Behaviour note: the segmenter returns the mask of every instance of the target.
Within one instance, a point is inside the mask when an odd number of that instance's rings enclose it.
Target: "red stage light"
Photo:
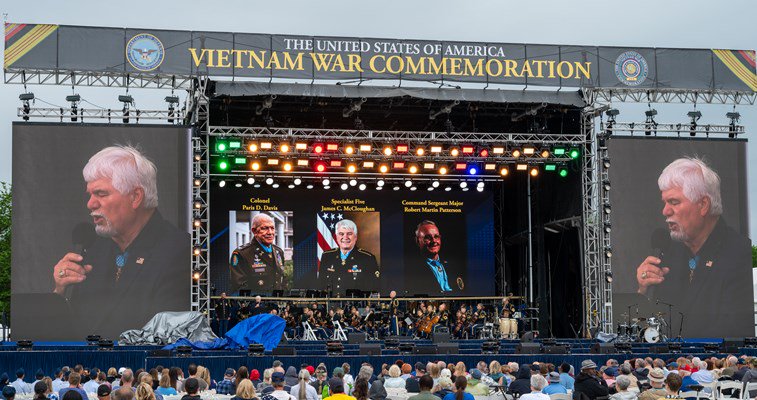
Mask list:
[[[322,153],[324,149],[324,148],[322,144],[317,144],[313,146],[313,151],[318,154]]]
[[[316,171],[319,172],[323,172],[326,170],[326,166],[324,163],[320,162],[316,164]]]
[[[488,149],[481,149],[479,153],[480,157],[488,157],[489,153]]]

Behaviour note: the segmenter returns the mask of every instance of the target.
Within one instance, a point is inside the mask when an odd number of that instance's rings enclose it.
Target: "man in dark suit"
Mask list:
[[[324,252],[321,257],[320,266],[320,272],[321,288],[329,289],[337,294],[345,293],[346,289],[377,290],[380,286],[380,272],[376,257],[369,251],[356,247],[358,235],[358,228],[352,220],[343,219],[336,224],[336,240],[338,247]]]
[[[406,286],[413,289],[417,292],[431,294],[447,294],[464,290],[465,282],[460,268],[450,264],[440,256],[440,252],[442,244],[442,236],[435,222],[428,220],[423,220],[417,227],[415,234],[416,243],[419,250],[419,256],[405,271],[405,280]]]
[[[267,292],[284,289],[284,251],[273,243],[275,238],[275,227],[273,219],[268,215],[260,213],[252,218],[252,229],[253,238],[250,242],[234,250],[231,257],[230,263],[231,291],[234,292],[241,289],[246,289],[255,292]]]
[[[95,225],[94,229],[98,237],[82,254],[68,253],[54,267],[55,293],[69,301],[74,318],[71,323],[82,337],[87,334],[97,334],[110,338],[116,338],[125,330],[141,327],[158,312],[188,310],[190,250],[189,234],[179,230],[163,218],[157,209],[158,201],[155,165],[133,147],[116,146],[103,149],[91,158],[82,171],[89,197],[87,205]]]

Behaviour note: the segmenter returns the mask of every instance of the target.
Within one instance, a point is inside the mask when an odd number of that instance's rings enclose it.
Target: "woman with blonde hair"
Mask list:
[[[467,372],[466,365],[462,362],[458,362],[455,366],[454,372],[453,375],[455,377],[461,376],[463,377],[467,377]]]
[[[489,376],[493,381],[499,385],[503,385],[504,376],[502,372],[502,366],[498,361],[494,360],[489,364]]]
[[[212,390],[216,389],[217,384],[216,381],[212,380],[210,374],[209,369],[203,366],[198,366],[198,370],[197,374],[198,378],[199,378],[203,380],[207,383],[207,388],[208,390]]]
[[[301,369],[298,375],[298,383],[292,386],[290,391],[290,395],[295,397],[298,400],[318,400],[318,394],[315,388],[310,384],[310,380],[311,376],[307,369]]]
[[[163,396],[173,395],[177,395],[178,393],[175,388],[171,386],[171,379],[168,373],[163,373],[160,378],[159,385],[155,392]]]
[[[145,382],[142,382],[137,386],[135,396],[135,400],[156,400],[156,397],[152,389],[151,385]]]
[[[257,397],[255,389],[252,383],[249,379],[244,379],[236,385],[236,395],[230,400],[257,400]],[[270,376],[269,379],[270,382]]]

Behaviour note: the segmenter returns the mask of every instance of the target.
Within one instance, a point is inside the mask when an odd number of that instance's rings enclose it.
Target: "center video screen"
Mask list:
[[[428,295],[433,296],[494,295],[494,231],[492,194],[487,192],[460,192],[392,190],[388,185],[381,190],[373,188],[362,191],[354,187],[345,191],[333,186],[326,191],[318,181],[308,190],[306,182],[288,189],[288,182],[277,189],[260,181],[253,186],[247,183],[219,185],[219,180],[213,180],[211,188],[211,282],[216,294],[289,294],[291,290],[318,290],[328,292],[330,296],[351,296],[356,290],[387,295],[393,290],[400,296]]]

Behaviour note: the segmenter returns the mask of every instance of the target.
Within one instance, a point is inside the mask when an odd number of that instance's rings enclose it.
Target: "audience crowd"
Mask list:
[[[666,360],[647,358],[636,358],[619,362],[613,358],[600,366],[590,359],[584,360],[578,368],[566,363],[559,365],[535,362],[530,364],[505,363],[480,361],[470,370],[462,361],[454,364],[442,361],[410,364],[400,360],[375,370],[371,364],[363,363],[356,372],[346,363],[329,372],[324,364],[317,365],[284,366],[281,361],[274,361],[272,367],[261,371],[245,367],[227,368],[221,381],[212,380],[209,369],[191,363],[186,372],[180,368],[159,366],[148,370],[86,368],[80,365],[57,369],[50,377],[39,369],[30,384],[22,368],[15,371],[16,380],[10,381],[7,373],[0,375],[0,389],[3,399],[11,400],[20,395],[38,400],[85,400],[91,397],[100,400],[163,400],[164,396],[181,396],[181,400],[200,400],[204,392],[232,396],[232,400],[384,400],[388,397],[399,397],[411,400],[474,400],[474,396],[485,396],[503,392],[522,400],[550,400],[550,395],[565,394],[576,400],[652,400],[663,398],[678,398],[685,391],[711,392],[714,383],[720,381],[757,382],[757,358],[729,356],[723,359],[712,357],[704,359],[689,356]],[[724,394],[738,398],[740,389],[734,388]],[[756,389],[749,397],[757,396]]]

